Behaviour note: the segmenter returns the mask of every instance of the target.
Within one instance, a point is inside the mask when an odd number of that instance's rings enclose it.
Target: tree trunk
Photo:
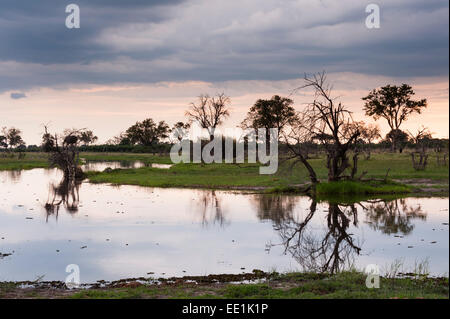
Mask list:
[[[394,154],[395,153],[397,148],[396,141],[396,140],[395,136],[392,137],[391,150]]]
[[[319,183],[317,176],[313,168],[306,159],[305,157],[300,154],[299,155],[300,161],[301,161],[308,171],[310,178],[312,184],[314,185],[318,183]]]

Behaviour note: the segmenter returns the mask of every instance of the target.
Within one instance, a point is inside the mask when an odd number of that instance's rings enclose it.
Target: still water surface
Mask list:
[[[204,190],[150,188],[83,183],[68,185],[61,182],[62,174],[56,169],[35,169],[27,171],[0,172],[0,266],[0,281],[13,280],[34,280],[44,274],[43,280],[65,280],[67,264],[76,264],[80,267],[82,283],[143,276],[155,276],[159,277],[249,272],[254,269],[283,271],[302,270],[336,270],[354,265],[361,269],[370,264],[378,264],[382,270],[398,259],[402,261],[406,270],[411,270],[416,262],[428,260],[432,275],[448,274],[449,261],[448,198],[410,198],[387,201],[374,200],[348,205],[341,205],[324,202],[316,203],[304,196],[270,195]],[[118,168],[123,164],[103,163],[90,163],[84,169],[102,170],[107,167]]]

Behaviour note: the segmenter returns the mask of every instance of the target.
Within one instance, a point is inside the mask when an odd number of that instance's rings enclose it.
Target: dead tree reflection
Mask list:
[[[378,230],[386,234],[394,234],[401,233],[405,235],[411,233],[414,228],[414,224],[412,224],[412,220],[416,219],[425,220],[427,215],[422,210],[421,206],[419,205],[415,207],[408,206],[405,199],[396,199],[388,201],[386,200],[369,201],[367,206],[365,207],[367,222],[370,227],[375,230]]]
[[[357,226],[358,221],[357,214],[357,210],[355,204],[350,205],[333,203],[328,203],[328,211],[326,215],[326,226],[325,233],[321,233],[316,229],[311,229],[311,221],[316,214],[317,204],[316,200],[311,200],[311,204],[308,212],[305,217],[298,218],[291,213],[287,214],[281,219],[275,219],[273,227],[278,232],[282,242],[278,244],[269,244],[267,249],[277,245],[283,246],[285,254],[289,253],[299,264],[306,271],[311,271],[335,273],[344,269],[350,268],[354,263],[354,255],[360,253],[361,247],[356,243],[352,236],[348,231],[350,224]]]
[[[215,190],[210,191],[201,191],[198,198],[196,202],[201,220],[203,227],[207,227],[211,225],[217,224],[221,227],[226,227],[229,223],[225,216],[226,212],[222,207],[220,199],[217,195]]]
[[[57,220],[60,208],[62,205],[68,213],[73,214],[78,212],[79,200],[79,190],[81,181],[73,179],[64,178],[59,184],[54,184],[50,185],[49,196],[46,203],[44,207],[46,211],[46,221],[48,221],[49,216],[54,215]]]

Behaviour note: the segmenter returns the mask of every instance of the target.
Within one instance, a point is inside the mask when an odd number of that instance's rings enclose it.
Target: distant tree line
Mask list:
[[[299,159],[303,157],[305,161],[314,154],[321,152],[328,154],[328,166],[338,173],[349,166],[347,155],[347,151],[363,153],[368,160],[373,149],[389,149],[393,152],[401,152],[406,148],[424,151],[431,148],[439,153],[448,149],[448,139],[433,138],[431,132],[424,126],[414,133],[401,130],[401,126],[414,113],[420,114],[427,105],[427,99],[413,100],[414,92],[411,86],[404,84],[399,86],[389,85],[373,90],[363,98],[365,114],[377,121],[384,118],[391,129],[383,138],[378,125],[354,121],[349,110],[331,95],[331,86],[326,83],[325,73],[319,73],[310,78],[305,77],[305,84],[297,89],[314,89],[314,100],[299,112],[293,106],[294,102],[291,98],[275,95],[269,99],[258,99],[238,126],[244,129],[255,128],[277,128],[279,132],[279,151]],[[75,129],[67,130],[58,137],[62,140],[71,132],[80,151],[103,152],[168,153],[175,142],[179,141],[194,122],[208,131],[209,141],[213,138],[216,130],[230,115],[231,98],[223,93],[212,96],[205,94],[200,95],[196,102],[191,102],[185,113],[186,122],[181,121],[169,126],[164,120],[157,122],[151,118],[147,118],[134,124],[102,145],[95,145],[98,139],[91,129]],[[55,135],[44,134],[41,145],[26,145],[21,136],[21,130],[13,127],[9,128],[4,127],[0,134],[0,151],[47,151],[54,147]]]

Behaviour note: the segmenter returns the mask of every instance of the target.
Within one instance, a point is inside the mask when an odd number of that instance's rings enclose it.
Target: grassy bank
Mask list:
[[[300,164],[291,169],[289,163],[283,162],[279,168],[277,173],[273,175],[259,175],[259,164],[178,164],[167,170],[151,168],[145,168],[121,170],[115,170],[111,172],[89,173],[89,180],[94,183],[107,183],[136,185],[154,187],[185,187],[251,189],[270,189],[274,192],[294,192],[303,184],[309,181],[306,169]],[[405,154],[374,154],[371,160],[360,160],[360,171],[367,171],[365,178],[374,178],[381,179],[385,177],[389,167],[389,180],[397,180],[397,184],[392,181],[384,184],[373,182],[364,184],[351,182],[333,183],[321,183],[317,191],[322,194],[382,194],[416,192],[420,192],[416,184],[421,187],[426,183],[428,192],[448,192],[448,167],[437,166],[430,158],[430,166],[424,171],[416,171],[412,168],[409,156]],[[310,160],[322,182],[327,180],[327,171],[323,158]],[[131,157],[123,153],[120,159],[124,160]],[[413,186],[400,185],[406,183]]]
[[[291,273],[280,275],[274,273],[261,283],[245,284],[211,282],[207,277],[197,277],[192,281],[192,277],[186,277],[190,282],[181,278],[163,281],[158,284],[151,283],[147,284],[143,281],[124,281],[105,288],[83,289],[73,291],[61,288],[18,288],[11,283],[0,283],[0,298],[85,298],[89,299],[102,298],[114,299],[131,298],[174,298],[178,299],[191,298],[219,298],[223,299],[232,298],[244,299],[249,298],[278,299],[305,299],[350,298],[354,299],[371,298],[449,298],[449,286],[448,278],[380,278],[380,289],[370,289],[365,286],[366,275],[358,272],[344,272],[335,275],[310,273]]]
[[[317,195],[362,195],[385,194],[402,194],[411,192],[413,189],[412,187],[395,182],[390,181],[384,182],[366,182],[343,181],[339,182],[334,182],[322,183],[318,184],[316,189]]]
[[[47,154],[43,153],[25,153],[25,157],[20,159],[18,154],[12,154],[0,153],[0,170],[18,170],[38,168],[43,168],[48,167],[48,158]]]
[[[94,183],[106,183],[136,185],[154,187],[186,187],[265,190],[271,189],[275,192],[296,192],[299,187],[309,181],[306,169],[300,163],[292,168],[290,163],[282,162],[275,175],[259,175],[259,164],[177,164],[168,170],[146,167],[135,169],[126,169],[107,172],[89,173],[89,180]],[[435,155],[430,153],[429,164],[425,171],[417,171],[412,168],[410,155],[406,154],[375,153],[370,160],[360,159],[359,164],[359,172],[367,171],[365,178],[383,179],[389,169],[388,179],[400,182],[382,185],[375,183],[356,184],[350,182],[342,184],[328,183],[321,183],[317,191],[322,194],[379,194],[402,193],[412,191],[416,193],[425,193],[448,194],[448,184],[449,172],[448,167],[437,165]],[[81,153],[82,158],[89,161],[140,161],[146,163],[152,163],[171,164],[170,157],[147,154],[117,153]],[[27,169],[39,167],[47,167],[46,153],[27,153],[25,159],[11,158],[0,158],[0,170]],[[310,160],[320,180],[327,181],[327,171],[324,157]],[[411,187],[406,187],[398,183],[407,184]]]
[[[24,158],[20,159],[18,153],[7,154],[5,153],[0,153],[0,170],[18,170],[38,168],[48,168],[48,154],[40,152],[26,152]],[[81,158],[88,161],[139,161],[145,163],[151,163],[170,164],[171,162],[169,156],[163,156],[148,154],[135,154],[129,153],[125,154],[121,153],[80,153]]]

